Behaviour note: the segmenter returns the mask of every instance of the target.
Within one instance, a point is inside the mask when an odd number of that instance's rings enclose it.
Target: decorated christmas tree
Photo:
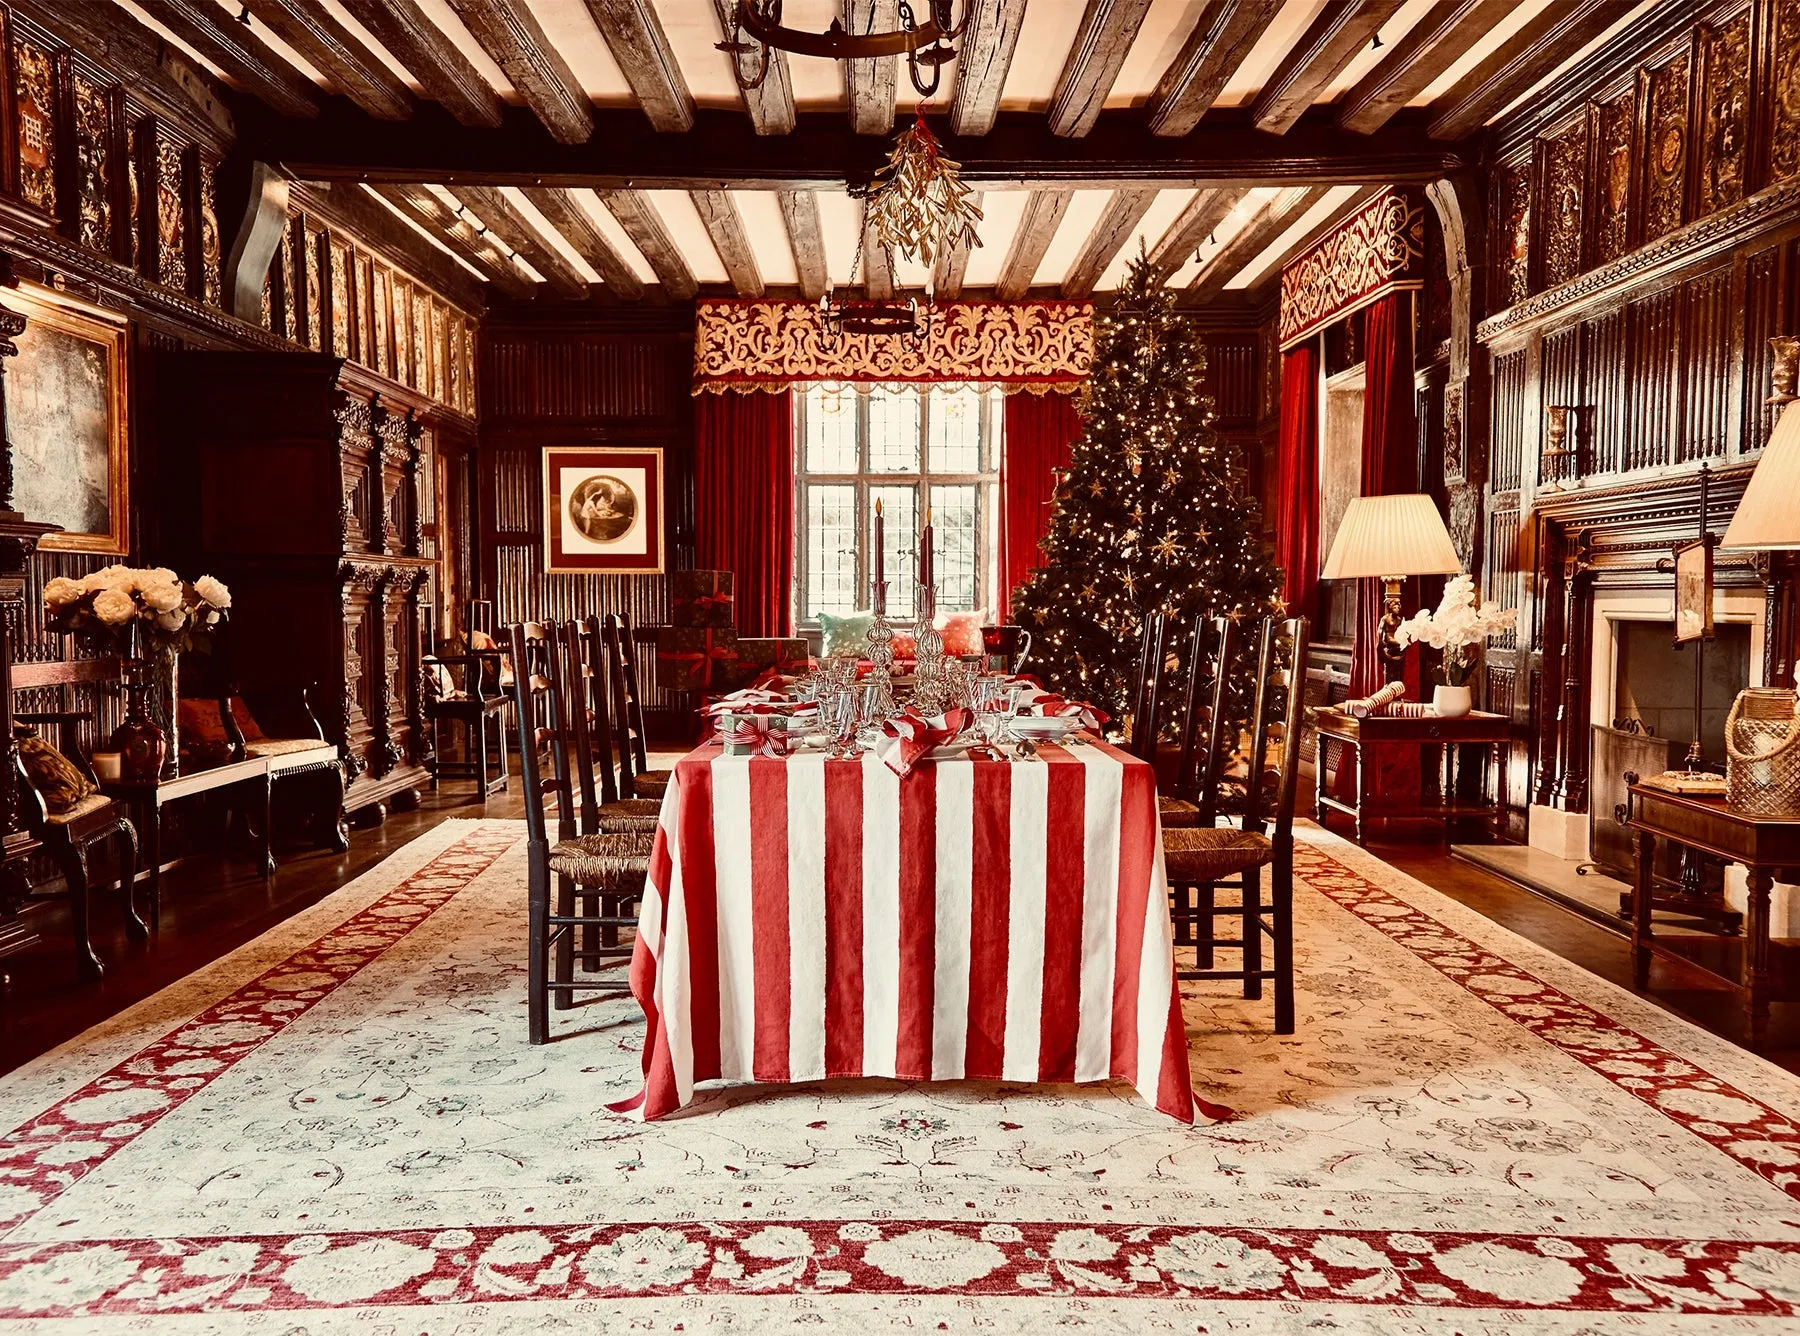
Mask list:
[[[1184,654],[1194,617],[1225,615],[1248,624],[1277,608],[1278,574],[1262,539],[1258,504],[1245,488],[1241,461],[1213,429],[1214,403],[1201,389],[1207,351],[1199,330],[1175,310],[1175,294],[1155,279],[1142,256],[1132,263],[1111,313],[1097,315],[1095,361],[1081,404],[1085,431],[1073,446],[1070,469],[1054,495],[1049,531],[1040,544],[1046,560],[1013,595],[1014,619],[1034,635],[1033,666],[1053,691],[1099,704],[1120,719],[1135,679],[1145,616],[1161,609],[1181,619],[1170,649]]]

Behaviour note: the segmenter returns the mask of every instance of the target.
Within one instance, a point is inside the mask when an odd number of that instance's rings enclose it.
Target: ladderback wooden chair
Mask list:
[[[422,659],[428,689],[422,703],[437,760],[432,773],[433,789],[444,779],[465,778],[475,780],[478,798],[508,790],[509,780],[505,716],[510,704],[502,680],[503,650],[466,647],[459,652],[441,646]],[[447,722],[462,729],[462,760],[446,760],[439,744],[440,725]]]
[[[118,686],[123,668],[117,658],[11,664],[7,672],[10,693],[35,688],[54,693],[56,709],[15,712],[8,710],[6,717],[28,734],[15,751],[14,793],[24,825],[63,873],[62,895],[69,903],[78,975],[86,980],[104,977],[104,965],[91,943],[89,916],[91,888],[90,859],[95,848],[114,845],[129,938],[144,941],[151,930],[138,913],[135,896],[138,850],[137,833],[124,804],[102,793],[78,735],[80,727],[94,718],[93,712],[79,707],[74,697],[77,688],[104,689]],[[34,726],[54,728],[57,739],[37,769],[53,766],[72,777],[86,793],[57,793],[57,802],[47,801],[23,754],[31,744]],[[34,887],[33,899],[43,893]]]
[[[1165,829],[1215,825],[1217,806],[1216,788],[1209,787],[1204,777],[1206,753],[1218,751],[1230,662],[1237,651],[1236,626],[1225,617],[1197,618],[1190,634],[1186,658],[1187,671],[1181,697],[1178,761],[1171,793],[1159,799],[1160,816]]]
[[[1293,819],[1298,790],[1299,751],[1304,707],[1308,622],[1304,619],[1265,619],[1259,627],[1251,750],[1247,761],[1246,800],[1240,826],[1167,830],[1163,835],[1165,867],[1176,901],[1175,917],[1195,927],[1200,969],[1177,970],[1180,978],[1241,981],[1246,999],[1260,999],[1265,979],[1275,984],[1275,1033],[1294,1032],[1293,927],[1292,917]],[[1211,888],[1233,877],[1239,877],[1243,894],[1239,906],[1214,907]],[[1243,961],[1239,970],[1209,968],[1213,948],[1240,949]],[[1240,918],[1240,935],[1230,939],[1215,937],[1217,916],[1233,914]],[[1261,868],[1270,867],[1270,901],[1263,902]],[[1199,908],[1185,908],[1187,891],[1203,891]],[[1263,937],[1271,941],[1272,966],[1262,966]]]
[[[655,833],[661,808],[661,802],[644,798],[618,799],[612,764],[612,733],[607,702],[606,658],[598,618],[590,617],[584,621],[570,620],[561,630],[560,685],[569,702],[572,771],[580,807],[580,833]]]
[[[664,796],[670,779],[670,770],[649,770],[643,718],[629,618],[621,614],[608,614],[604,623],[604,637],[607,654],[607,675],[610,681],[614,733],[619,754],[618,789],[620,798],[659,800]]]
[[[1144,620],[1138,668],[1130,705],[1131,727],[1128,749],[1131,754],[1154,764],[1159,735],[1161,692],[1165,661],[1169,618],[1161,611],[1149,614]]]
[[[535,1045],[549,1041],[549,1009],[572,1007],[577,990],[619,995],[626,991],[626,981],[612,973],[603,978],[575,978],[574,963],[619,955],[619,948],[576,948],[577,931],[621,926],[616,914],[609,918],[604,907],[634,903],[641,896],[649,864],[649,838],[639,834],[578,834],[570,765],[569,702],[558,690],[561,674],[555,670],[556,635],[554,626],[527,623],[508,626],[506,636],[515,667],[513,690],[527,831],[528,879],[528,1040]],[[552,838],[547,798],[556,800],[555,832]],[[578,902],[590,912],[577,912]]]

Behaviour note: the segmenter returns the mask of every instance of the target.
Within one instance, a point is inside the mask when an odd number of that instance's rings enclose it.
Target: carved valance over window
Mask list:
[[[1092,362],[1094,341],[1093,306],[1078,302],[944,302],[933,311],[929,338],[847,336],[827,345],[817,304],[780,300],[716,300],[697,303],[694,392],[778,390],[818,383],[899,384],[962,382],[1014,391],[1073,393],[1086,379]]]
[[[1424,274],[1424,203],[1415,191],[1392,187],[1362,207],[1281,271],[1280,344],[1284,349],[1317,333],[1322,327],[1366,305],[1388,291],[1422,287]]]

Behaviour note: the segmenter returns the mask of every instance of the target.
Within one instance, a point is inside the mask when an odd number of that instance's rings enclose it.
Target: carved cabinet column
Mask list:
[[[1560,760],[1555,804],[1568,813],[1586,811],[1588,776],[1589,701],[1585,667],[1591,638],[1592,594],[1591,566],[1585,533],[1572,538],[1562,563],[1561,694],[1557,714],[1557,748]]]

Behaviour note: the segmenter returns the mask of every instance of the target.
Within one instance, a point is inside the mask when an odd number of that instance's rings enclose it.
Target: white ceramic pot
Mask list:
[[[1472,708],[1471,688],[1466,685],[1459,686],[1439,685],[1434,688],[1433,705],[1434,712],[1438,717],[1451,718],[1459,718],[1468,715]]]

